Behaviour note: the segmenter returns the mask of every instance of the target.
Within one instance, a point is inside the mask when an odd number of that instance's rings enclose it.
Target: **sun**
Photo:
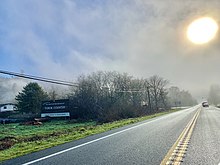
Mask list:
[[[210,41],[215,37],[218,30],[218,25],[215,20],[209,17],[204,17],[195,20],[188,26],[187,31],[187,38],[192,42],[195,44],[204,44]]]

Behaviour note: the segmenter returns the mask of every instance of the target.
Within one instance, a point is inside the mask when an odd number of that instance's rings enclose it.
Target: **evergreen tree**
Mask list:
[[[41,110],[41,102],[48,98],[48,96],[46,92],[37,84],[39,83],[29,83],[23,88],[22,92],[19,92],[15,99],[17,100],[18,104],[18,110],[21,112],[30,113],[39,114]]]

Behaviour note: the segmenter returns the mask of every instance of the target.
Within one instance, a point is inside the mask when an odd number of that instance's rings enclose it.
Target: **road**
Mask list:
[[[194,129],[194,131],[192,135],[191,142],[188,149],[186,157],[183,163],[183,165],[191,165],[195,164],[202,165],[216,165],[220,164],[220,108],[210,107],[208,108],[203,108],[198,118],[197,123]]]
[[[197,111],[198,106],[192,108],[159,117],[139,123],[117,129],[100,134],[92,136],[69,143],[24,156],[1,163],[5,165],[11,164],[16,165],[20,164],[49,165],[70,164],[77,165],[86,164],[90,165],[105,164],[114,164],[127,165],[134,164],[155,165],[160,164],[170,148],[171,148],[181,133]],[[218,164],[220,161],[220,130],[219,132],[220,124],[220,113],[219,109],[213,108],[202,108],[193,132],[189,148],[182,164]]]

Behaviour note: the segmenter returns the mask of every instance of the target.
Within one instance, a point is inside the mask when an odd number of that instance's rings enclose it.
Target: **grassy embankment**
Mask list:
[[[9,159],[24,155],[30,153],[41,150],[61,144],[82,138],[91,135],[96,134],[107,131],[112,129],[117,128],[134,123],[145,120],[160,116],[169,113],[177,111],[175,110],[170,110],[170,111],[158,113],[156,114],[142,117],[126,119],[109,123],[98,125],[94,122],[74,123],[69,122],[71,121],[53,121],[45,123],[40,126],[25,126],[17,124],[8,124],[4,125],[0,124],[0,162]]]

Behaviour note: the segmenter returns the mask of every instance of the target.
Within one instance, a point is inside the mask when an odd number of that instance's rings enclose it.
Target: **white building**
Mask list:
[[[16,104],[11,103],[8,103],[4,104],[0,104],[0,112],[11,112],[17,110],[17,108]]]

